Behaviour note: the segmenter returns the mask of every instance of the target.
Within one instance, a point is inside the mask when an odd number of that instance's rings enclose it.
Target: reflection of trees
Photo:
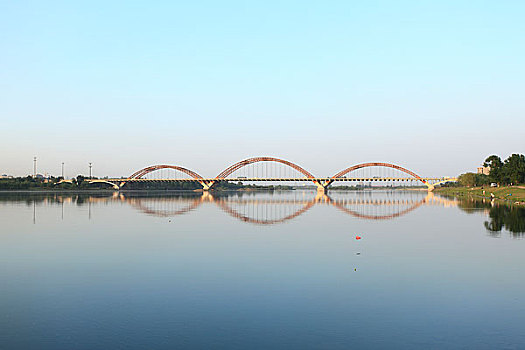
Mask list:
[[[486,229],[492,232],[499,232],[504,228],[511,232],[516,237],[522,237],[525,232],[525,208],[521,207],[502,205],[493,206],[489,211],[489,215],[490,221],[486,221],[484,224]]]
[[[522,237],[525,232],[525,208],[517,206],[509,205],[499,202],[491,201],[484,199],[471,198],[461,198],[458,203],[458,207],[465,212],[470,214],[483,210],[487,213],[490,220],[484,222],[484,226],[492,236],[499,237],[498,233],[505,229],[509,231],[514,237]]]
[[[106,198],[112,198],[113,194],[108,192],[96,193],[87,192],[81,193],[76,193],[58,192],[54,193],[50,192],[4,192],[0,194],[0,203],[5,202],[17,202],[24,203],[29,206],[35,204],[60,204],[64,202],[75,203],[82,206],[83,204],[94,200]]]
[[[469,214],[475,213],[480,211],[481,209],[485,209],[490,208],[490,202],[486,202],[482,200],[478,200],[473,198],[467,198],[469,199],[462,198],[458,203],[458,207],[465,212]]]

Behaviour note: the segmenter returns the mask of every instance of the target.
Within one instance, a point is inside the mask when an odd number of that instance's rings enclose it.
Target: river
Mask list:
[[[98,193],[88,194],[0,193],[0,349],[445,349],[525,349],[525,240],[525,209],[488,201],[448,198],[419,191],[374,191],[332,192],[327,196],[308,191],[195,193]]]

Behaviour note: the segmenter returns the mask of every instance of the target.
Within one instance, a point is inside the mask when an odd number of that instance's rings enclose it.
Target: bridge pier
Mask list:
[[[317,203],[329,203],[331,202],[331,198],[323,191],[317,191],[317,193],[314,199],[314,202]]]
[[[317,194],[320,195],[324,195],[328,193],[328,185],[324,185],[319,183],[316,183],[317,189]]]
[[[327,194],[328,192],[328,188],[332,182],[333,181],[326,181],[322,183],[317,181],[315,183],[317,187],[317,193],[320,194]]]
[[[199,181],[199,182],[203,187],[203,191],[209,191],[213,186],[216,182],[215,181],[211,181],[207,183],[208,182],[203,181]]]

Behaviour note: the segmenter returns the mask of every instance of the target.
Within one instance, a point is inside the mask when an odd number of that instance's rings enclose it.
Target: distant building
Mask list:
[[[488,175],[490,174],[490,168],[488,165],[487,167],[483,166],[482,167],[478,167],[477,169],[477,173],[479,174]]]
[[[0,174],[0,179],[11,179],[14,177],[6,174],[2,174],[1,176]]]

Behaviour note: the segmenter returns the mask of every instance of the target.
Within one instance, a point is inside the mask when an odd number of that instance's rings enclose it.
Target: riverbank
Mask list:
[[[458,196],[473,196],[483,198],[491,199],[491,192],[496,199],[506,201],[517,204],[525,205],[525,186],[510,186],[490,187],[484,186],[486,187],[444,187],[435,189],[435,193]]]

